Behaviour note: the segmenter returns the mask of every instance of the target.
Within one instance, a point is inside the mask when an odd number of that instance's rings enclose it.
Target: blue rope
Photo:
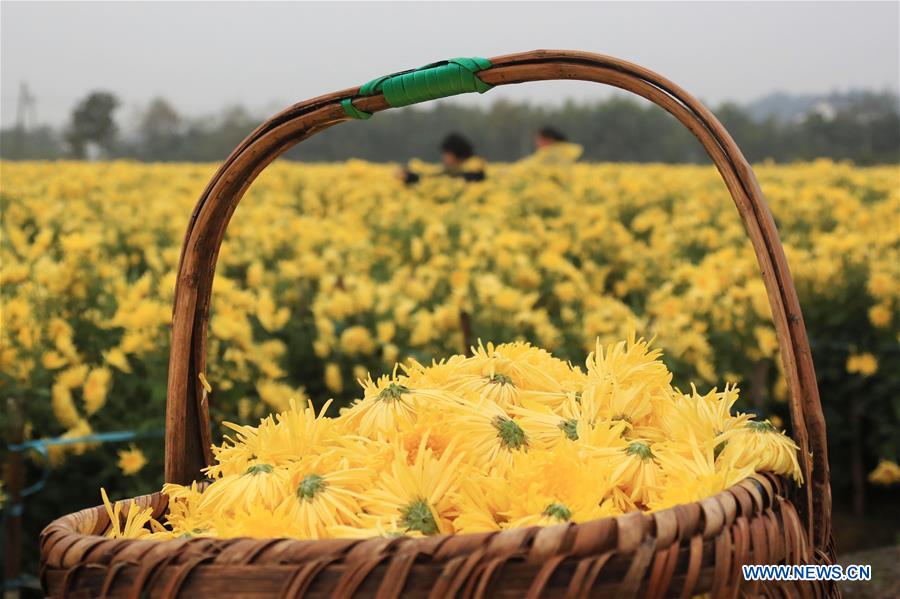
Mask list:
[[[77,437],[65,438],[67,437],[44,438],[26,441],[19,444],[12,444],[8,446],[9,451],[18,453],[29,450],[35,450],[46,455],[46,448],[52,446],[70,445],[80,443],[109,442],[122,442],[142,438],[163,436],[164,431],[155,430],[142,432],[132,431],[118,431],[103,433],[99,433]]]
[[[23,574],[13,579],[4,581],[3,587],[4,591],[15,590],[21,588],[27,588],[39,590],[41,588],[40,585],[39,579],[34,576],[27,574]]]
[[[48,447],[84,443],[123,442],[141,438],[160,437],[165,433],[161,430],[139,432],[135,431],[116,431],[69,438],[60,437],[35,439],[16,444],[11,444],[6,447],[11,452],[18,453],[28,451],[35,451],[45,458],[48,458]],[[38,581],[33,575],[23,574],[14,579],[4,581],[3,587],[4,591],[22,588],[39,588]],[[22,499],[43,489],[49,479],[51,469],[43,468],[41,479],[21,491]],[[3,523],[5,527],[7,518],[14,517],[22,517],[24,510],[24,501],[3,506]]]
[[[140,438],[159,437],[165,433],[161,430],[140,432],[134,431],[118,431],[92,434],[79,437],[66,438],[62,437],[36,439],[17,444],[10,444],[7,449],[12,452],[36,451],[44,457],[48,459],[48,447],[55,446],[62,446],[83,443],[124,442]],[[45,487],[50,475],[50,469],[44,468],[41,477],[38,481],[22,490],[21,496],[26,497],[39,491]],[[11,509],[18,506],[10,506]]]

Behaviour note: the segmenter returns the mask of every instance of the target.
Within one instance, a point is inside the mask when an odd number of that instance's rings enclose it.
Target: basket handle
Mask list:
[[[206,187],[193,212],[184,238],[176,287],[168,381],[166,428],[166,481],[187,483],[200,475],[200,469],[211,462],[211,439],[207,400],[199,375],[205,372],[210,295],[218,253],[231,216],[250,184],[266,166],[291,146],[331,126],[353,118],[365,118],[392,107],[470,91],[485,91],[493,86],[543,80],[565,79],[590,81],[615,86],[648,99],[672,114],[697,137],[718,169],[734,201],[754,248],[771,306],[789,392],[793,435],[800,448],[800,462],[807,485],[798,491],[809,540],[823,551],[831,551],[831,497],[825,427],[811,354],[800,306],[776,227],[752,169],[726,130],[706,107],[675,84],[649,70],[612,57],[576,51],[539,50],[489,59],[456,59],[374,80],[361,88],[348,89],[295,104],[263,123],[232,152]]]

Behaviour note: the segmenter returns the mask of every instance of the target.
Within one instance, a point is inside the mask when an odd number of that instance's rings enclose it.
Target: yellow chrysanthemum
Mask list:
[[[118,453],[119,458],[118,465],[123,474],[127,476],[135,474],[141,470],[146,465],[147,460],[142,451],[133,445],[130,448],[121,450]]]
[[[523,400],[519,406],[513,406],[509,408],[509,413],[516,418],[523,428],[529,431],[532,446],[543,448],[551,448],[561,441],[578,439],[577,428],[578,422],[577,418],[565,418],[553,410],[545,404],[529,400]]]
[[[585,413],[592,419],[623,420],[635,425],[646,423],[653,411],[654,401],[669,393],[671,376],[665,365],[659,358],[661,351],[649,349],[649,343],[635,339],[633,332],[630,339],[610,346],[604,351],[598,339],[595,350],[587,357],[587,381],[580,399]]]
[[[88,415],[94,414],[105,404],[112,374],[108,368],[94,368],[88,375],[83,388],[83,395],[85,406],[85,410]]]
[[[645,506],[659,493],[663,482],[663,477],[660,465],[653,451],[653,446],[649,441],[634,440],[620,450],[612,460],[615,465],[612,477],[623,492],[634,503]]]
[[[503,514],[509,521],[504,525],[510,528],[535,525],[547,525],[570,521],[581,522],[619,513],[611,499],[611,493],[614,483],[608,461],[579,452],[575,444],[562,444],[554,450],[536,450],[517,455],[507,477],[509,481],[509,509]]]
[[[316,467],[305,466],[301,464],[291,468],[288,486],[292,491],[275,511],[278,516],[292,522],[301,538],[318,539],[328,536],[328,529],[332,527],[345,526],[359,526],[361,509],[359,502],[372,482],[373,472],[368,468],[350,468],[345,460],[329,465],[322,463]]]
[[[325,366],[324,380],[326,385],[329,390],[335,393],[342,393],[344,386],[344,381],[342,372],[338,364],[331,362]]]
[[[870,376],[874,374],[878,371],[878,362],[876,357],[870,353],[866,352],[861,354],[855,354],[848,357],[846,364],[846,369],[848,373],[857,373],[866,376]]]
[[[392,435],[399,431],[410,428],[415,421],[418,406],[433,404],[442,406],[458,403],[458,399],[444,391],[429,389],[413,389],[406,385],[404,378],[382,376],[375,382],[370,378],[363,382],[364,393],[363,398],[341,413],[340,419],[345,426],[354,428],[361,435],[370,437],[378,435]]]
[[[454,508],[451,498],[457,489],[464,473],[460,466],[464,455],[449,448],[437,459],[427,445],[427,440],[423,439],[414,461],[409,464],[405,451],[398,450],[390,468],[382,473],[362,499],[363,519],[370,527],[393,523],[405,532],[417,531],[424,535],[454,532],[451,520]]]
[[[462,364],[457,375],[450,382],[451,388],[465,395],[473,395],[482,399],[491,401],[505,408],[517,405],[522,397],[541,397],[550,402],[561,402],[565,397],[565,391],[573,386],[578,374],[566,363],[553,357],[550,353],[526,343],[512,343],[496,345],[490,343],[473,348],[473,355]]]
[[[132,499],[128,505],[124,523],[122,521],[122,514],[123,502],[117,502],[112,505],[105,490],[101,487],[101,495],[104,506],[110,519],[110,527],[104,535],[111,538],[122,538],[137,539],[149,536],[152,531],[146,527],[151,526],[156,531],[164,531],[163,527],[152,517],[153,507],[142,507]]]
[[[407,384],[415,388],[437,388],[444,389],[449,388],[454,378],[462,374],[468,374],[468,360],[466,356],[457,354],[439,361],[435,360],[429,365],[425,365],[411,358],[407,364],[401,365]]]
[[[414,461],[420,444],[425,441],[427,447],[433,451],[436,457],[440,457],[451,444],[457,435],[453,428],[450,418],[451,411],[437,407],[421,410],[417,415],[416,421],[408,428],[398,432],[392,441],[401,443],[407,452],[409,462]]]
[[[732,415],[731,410],[738,397],[738,389],[734,386],[726,386],[723,393],[713,389],[705,395],[700,395],[694,387],[690,395],[675,392],[666,402],[660,402],[658,412],[653,418],[662,431],[664,438],[671,439],[687,438],[691,436],[717,447],[723,442],[722,434],[744,427],[750,418],[750,415]]]
[[[295,400],[290,400],[290,409],[274,416],[268,416],[256,427],[238,425],[227,422],[223,424],[237,433],[235,439],[226,436],[227,443],[212,449],[218,463],[204,470],[211,477],[242,474],[252,465],[260,463],[281,467],[308,455],[325,451],[329,443],[337,439],[334,420],[325,418],[324,414],[331,402],[325,402],[317,416],[311,403],[299,407]]]
[[[585,418],[575,420],[574,434],[571,435],[582,450],[587,451],[595,455],[600,455],[609,457],[618,455],[627,448],[628,442],[626,434],[630,429],[630,425],[626,422],[621,420],[603,421],[596,421],[592,422]],[[567,428],[567,433],[572,430]]]
[[[748,467],[755,470],[769,470],[776,473],[791,476],[799,483],[803,483],[803,475],[797,458],[798,447],[794,441],[776,429],[768,420],[762,422],[750,420],[742,427],[732,429],[715,438],[719,445],[724,443],[724,447],[720,450],[719,459],[736,467]]]
[[[507,488],[507,480],[501,477],[493,476],[468,476],[461,481],[459,490],[454,499],[459,512],[453,523],[456,533],[470,533],[500,530],[506,519],[503,514],[509,510],[510,504],[510,495]]]
[[[694,502],[722,491],[730,487],[751,475],[755,471],[752,466],[735,466],[731,461],[715,459],[713,448],[702,448],[699,442],[694,438],[684,441],[673,442],[673,445],[684,444],[687,448],[661,448],[656,455],[665,481],[658,493],[652,497],[646,506],[655,511],[681,504]]]
[[[874,470],[868,475],[868,480],[873,483],[886,486],[900,483],[900,466],[895,462],[890,460],[882,459]]]
[[[166,519],[167,532],[159,532],[160,536],[168,535],[175,538],[183,536],[215,536],[209,514],[201,513],[200,504],[203,498],[199,485],[195,481],[190,487],[169,483],[164,485],[162,491],[168,498],[168,511]]]
[[[273,511],[289,493],[289,472],[284,468],[265,463],[257,463],[248,467],[243,473],[226,475],[216,480],[203,494],[199,509],[211,514],[242,510],[248,510],[258,503]]]
[[[249,537],[254,538],[275,538],[287,536],[298,538],[303,538],[302,529],[298,522],[289,516],[283,511],[274,510],[267,502],[260,499],[247,502],[236,509],[225,511],[213,510],[210,514],[210,531],[214,531],[216,537],[223,538]]]
[[[469,462],[475,464],[487,473],[498,468],[501,471],[511,466],[514,454],[522,453],[528,450],[531,442],[530,434],[524,430],[520,421],[495,403],[485,400],[477,405],[460,405],[450,408],[447,417],[448,427],[457,435],[459,450],[467,454]]]

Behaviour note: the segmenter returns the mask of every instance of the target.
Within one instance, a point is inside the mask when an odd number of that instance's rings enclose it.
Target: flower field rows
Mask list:
[[[250,423],[268,412],[287,409],[291,398],[311,397],[317,406],[332,396],[341,404],[362,394],[356,380],[385,373],[409,356],[421,362],[464,351],[468,343],[527,340],[580,364],[599,338],[602,345],[626,338],[630,329],[654,339],[677,383],[727,381],[742,388],[740,409],[787,420],[786,391],[765,292],[749,242],[723,185],[712,167],[645,165],[578,165],[566,168],[490,165],[484,184],[428,177],[417,187],[405,187],[395,179],[393,167],[352,161],[340,164],[276,164],[259,177],[233,218],[221,254],[214,288],[208,364],[214,419]],[[82,436],[93,431],[159,429],[163,425],[170,313],[181,241],[194,202],[215,168],[212,164],[149,165],[110,163],[2,163],[2,278],[3,326],[0,335],[0,392],[23,402],[27,437]],[[871,471],[880,459],[896,462],[900,438],[900,225],[900,174],[897,167],[860,168],[825,161],[785,166],[762,165],[756,170],[781,232],[807,321],[832,443],[861,442],[859,452],[832,452],[834,485],[847,483],[854,458]],[[122,468],[143,492],[159,483],[162,443],[148,441],[145,452],[74,445],[50,448],[54,465],[93,454],[100,483]]]

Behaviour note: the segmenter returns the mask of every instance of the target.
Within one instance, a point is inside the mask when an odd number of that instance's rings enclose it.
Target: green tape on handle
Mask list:
[[[371,118],[372,113],[367,112],[359,109],[352,104],[352,100],[349,98],[341,100],[341,104],[346,114],[356,119],[365,120]]]
[[[433,63],[417,69],[380,77],[365,84],[359,89],[359,96],[369,96],[381,93],[390,106],[399,107],[470,92],[484,93],[493,87],[477,77],[476,73],[491,66],[490,60],[478,57],[472,58],[459,58]],[[343,110],[353,118],[362,119],[369,118],[371,114],[356,108],[349,98],[342,101]]]

